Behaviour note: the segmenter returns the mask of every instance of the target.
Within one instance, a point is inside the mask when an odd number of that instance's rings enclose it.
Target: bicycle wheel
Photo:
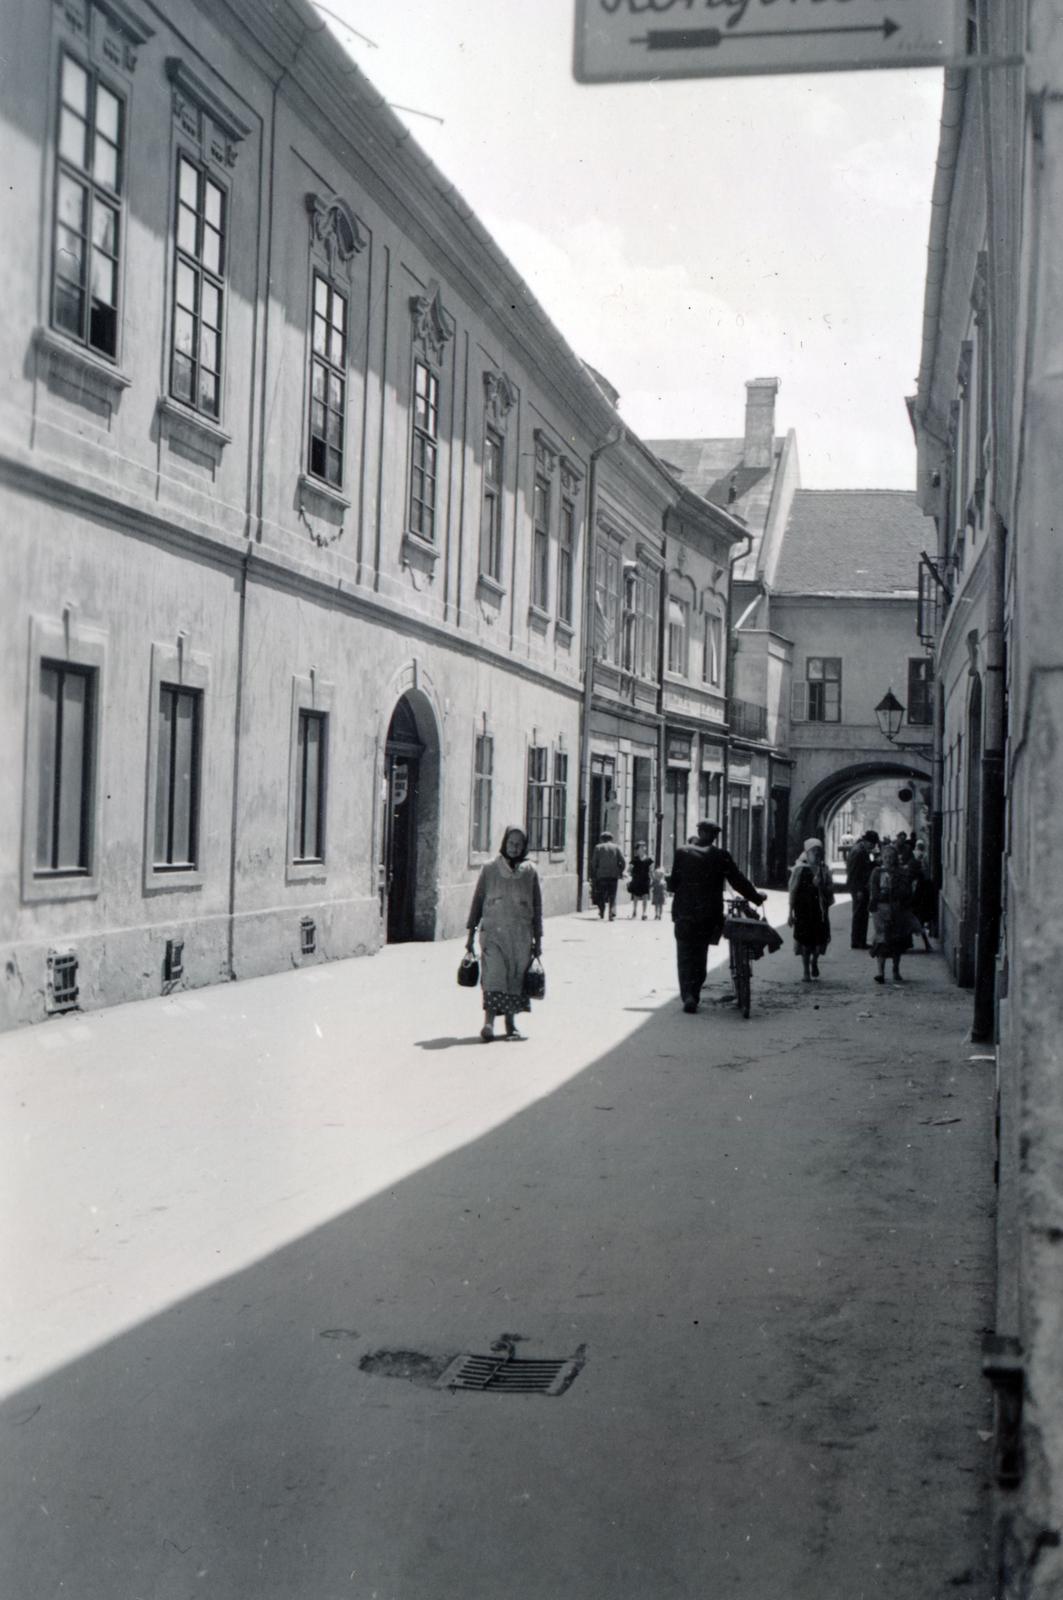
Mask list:
[[[736,954],[734,979],[737,1003],[744,1018],[749,1018],[751,998],[751,974],[748,950],[744,947],[739,947]]]

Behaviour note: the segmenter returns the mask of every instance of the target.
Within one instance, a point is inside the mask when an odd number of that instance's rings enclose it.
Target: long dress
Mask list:
[[[793,913],[794,950],[797,955],[824,955],[831,938],[829,911],[834,895],[828,868],[822,864],[815,868],[810,862],[799,862],[794,867],[789,886],[790,903]]]
[[[874,938],[870,950],[871,956],[896,958],[911,948],[913,921],[910,884],[901,868],[887,868],[879,866],[873,873],[869,884],[870,896],[869,904],[874,926]]]
[[[634,858],[631,864],[631,875],[629,883],[629,891],[632,899],[648,898],[650,891],[651,875],[653,868],[653,863],[648,857]]]
[[[510,1015],[532,1009],[523,993],[524,979],[536,944],[542,941],[541,891],[537,872],[531,861],[521,861],[514,869],[500,854],[481,869],[469,914],[468,926],[480,926],[480,965],[484,1008],[496,1014]]]

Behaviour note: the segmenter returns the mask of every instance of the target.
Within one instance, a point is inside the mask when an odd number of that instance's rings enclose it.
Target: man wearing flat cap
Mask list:
[[[714,823],[702,820],[698,825],[697,843],[684,845],[677,849],[668,886],[673,896],[672,909],[676,942],[679,986],[684,1012],[696,1013],[706,975],[708,946],[718,944],[722,936],[725,917],[723,898],[725,881],[748,901],[761,905],[767,898],[740,871],[730,854],[714,844],[721,829]]]

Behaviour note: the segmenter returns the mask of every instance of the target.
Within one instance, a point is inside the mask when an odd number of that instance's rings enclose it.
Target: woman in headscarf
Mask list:
[[[524,995],[524,979],[532,959],[541,955],[542,933],[542,911],[541,892],[537,871],[527,859],[527,836],[521,828],[512,825],[505,830],[498,855],[481,869],[469,913],[467,949],[472,952],[476,927],[480,926],[480,961],[485,1023],[480,1035],[484,1042],[493,1041],[495,1016],[504,1015],[506,1038],[524,1039],[514,1024],[514,1013],[530,1011],[530,1002]]]
[[[879,967],[874,981],[883,984],[886,956],[892,959],[893,982],[903,982],[899,968],[901,955],[912,946],[911,932],[913,921],[911,906],[911,887],[907,875],[901,870],[896,847],[888,843],[882,847],[879,863],[872,874],[869,884],[869,909],[874,923],[874,938],[869,952]]]
[[[794,951],[803,958],[803,980],[819,977],[818,957],[825,953],[830,940],[829,908],[835,898],[831,873],[824,859],[823,843],[816,837],[805,840],[804,850],[792,869],[789,885],[790,923],[794,933]]]

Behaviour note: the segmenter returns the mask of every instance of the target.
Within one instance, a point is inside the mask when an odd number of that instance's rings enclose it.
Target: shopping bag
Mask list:
[[[545,998],[546,987],[544,970],[538,957],[533,959],[526,972],[523,987],[523,997],[530,1000],[541,1000]]]

